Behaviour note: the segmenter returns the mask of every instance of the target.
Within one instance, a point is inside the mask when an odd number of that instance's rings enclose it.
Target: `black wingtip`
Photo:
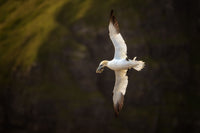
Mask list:
[[[115,10],[111,9],[110,16],[113,16],[114,11]]]
[[[116,103],[118,104],[114,104],[114,109],[115,117],[118,117],[119,116],[119,112],[120,112],[123,106],[124,98],[124,96],[121,92],[120,94],[120,98],[118,102]]]
[[[119,113],[115,113],[117,112],[113,113],[115,114],[115,118],[118,118],[119,117]]]
[[[114,15],[114,10],[112,8],[110,14],[110,19],[113,24],[115,23],[116,19]]]
[[[110,16],[110,21],[114,26],[116,30],[117,33],[121,32],[119,31],[119,27],[116,17],[114,15],[114,11],[115,10],[111,9]]]

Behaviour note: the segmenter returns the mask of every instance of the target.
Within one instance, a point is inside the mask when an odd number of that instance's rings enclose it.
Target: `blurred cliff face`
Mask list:
[[[200,29],[199,16],[200,9],[198,0],[189,1],[167,0],[158,1],[154,0],[143,1],[143,0],[112,1],[72,0],[45,1],[39,0],[20,0],[16,1],[8,0],[0,0],[0,99],[0,131],[13,133],[32,132],[56,132],[60,133],[73,132],[85,132],[90,133],[97,132],[141,132],[150,133],[155,132],[168,133],[196,133],[200,130],[199,123],[199,106],[200,98],[199,84],[200,64],[199,45],[200,41],[199,36]],[[125,100],[125,105],[118,119],[114,118],[112,103],[112,92],[115,80],[113,72],[107,69],[100,75],[95,73],[96,68],[101,60],[106,59],[112,59],[114,54],[114,49],[108,35],[108,23],[109,13],[111,9],[115,9],[122,35],[127,43],[129,57],[136,57],[145,61],[147,65],[143,71],[139,73],[133,70],[129,71],[129,83]]]

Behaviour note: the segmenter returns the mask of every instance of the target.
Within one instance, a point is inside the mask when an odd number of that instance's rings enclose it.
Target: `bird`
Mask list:
[[[114,15],[114,11],[112,10],[111,9],[109,23],[108,27],[109,33],[110,38],[114,46],[115,51],[114,54],[114,58],[111,60],[105,60],[101,61],[97,69],[96,68],[96,73],[102,73],[105,67],[107,67],[115,72],[115,83],[113,91],[113,104],[115,116],[118,116],[123,106],[124,98],[125,92],[126,94],[126,90],[128,83],[128,77],[126,74],[128,70],[132,68],[138,71],[142,70],[144,68],[145,64],[145,62],[141,61],[137,61],[135,56],[133,59],[129,59],[127,56],[127,47],[125,42],[120,33],[118,21]]]

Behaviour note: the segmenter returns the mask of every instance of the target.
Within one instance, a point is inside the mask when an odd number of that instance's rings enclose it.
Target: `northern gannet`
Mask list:
[[[133,60],[127,58],[127,48],[126,44],[121,35],[119,31],[119,26],[117,21],[114,15],[113,14],[113,10],[111,10],[109,24],[108,28],[109,30],[109,35],[111,40],[113,44],[115,49],[114,58],[111,60],[110,61],[106,60],[101,61],[96,71],[96,73],[102,73],[104,69],[104,67],[108,67],[109,69],[114,70],[115,74],[115,84],[113,92],[113,104],[116,117],[117,115],[118,117],[119,113],[123,106],[124,97],[128,83],[128,76],[126,75],[127,71],[127,70],[132,68],[138,71],[140,71],[144,66],[144,62],[142,61],[137,61],[135,56]]]

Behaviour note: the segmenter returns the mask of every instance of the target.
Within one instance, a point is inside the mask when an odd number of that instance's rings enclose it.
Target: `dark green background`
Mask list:
[[[0,0],[0,132],[5,133],[98,133],[106,132],[113,133],[200,133],[200,84],[199,80],[200,70],[200,2],[196,0],[107,0],[50,0],[46,1],[42,0]],[[113,9],[118,20],[122,35],[127,43],[129,58],[137,56],[139,60],[144,60],[147,66],[140,72],[133,70],[128,71],[129,81],[123,109],[120,114],[119,119],[114,117],[112,98],[112,92],[115,78],[113,71],[107,69],[100,75],[95,73],[97,67],[100,61],[105,59],[112,60],[114,53],[114,49],[108,35],[108,25],[110,10]]]

